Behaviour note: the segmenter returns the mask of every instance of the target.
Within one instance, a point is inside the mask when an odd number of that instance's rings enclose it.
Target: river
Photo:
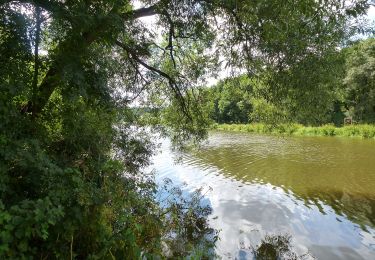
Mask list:
[[[308,259],[314,257],[318,259],[375,259],[375,140],[323,137],[281,137],[229,132],[211,132],[208,140],[199,151],[177,154],[171,150],[168,141],[163,141],[161,151],[153,159],[157,180],[168,177],[177,184],[186,183],[185,191],[188,192],[200,187],[207,189],[204,199],[214,209],[210,221],[211,226],[220,230],[220,239],[217,243],[216,253],[224,259],[252,259],[254,250],[266,236],[285,236],[290,238],[290,243],[295,253]]]

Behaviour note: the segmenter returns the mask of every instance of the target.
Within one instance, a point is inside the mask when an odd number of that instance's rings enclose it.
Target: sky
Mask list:
[[[370,21],[371,20],[374,24],[375,22],[375,0],[373,0],[374,3],[373,4],[368,11],[367,15]]]

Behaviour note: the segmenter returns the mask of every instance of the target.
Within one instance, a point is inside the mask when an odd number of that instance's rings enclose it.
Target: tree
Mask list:
[[[367,0],[352,3],[342,0],[317,1],[313,0],[293,1],[278,0],[266,1],[182,0],[138,1],[145,7],[135,8],[134,2],[126,0],[59,1],[55,0],[2,0],[0,7],[0,122],[0,250],[1,258],[76,258],[81,259],[150,257],[163,254],[162,244],[171,232],[181,232],[178,237],[202,237],[210,230],[203,219],[210,213],[196,203],[170,201],[169,206],[163,207],[155,201],[156,186],[153,179],[142,173],[154,148],[152,141],[129,107],[132,100],[136,99],[141,103],[146,102],[152,108],[161,108],[166,110],[161,121],[174,130],[176,140],[204,137],[207,119],[201,115],[200,98],[193,89],[215,70],[219,55],[226,57],[230,66],[244,68],[254,75],[266,69],[280,73],[287,71],[311,56],[320,56],[336,47],[346,33],[344,28],[351,15],[363,13],[368,6]],[[152,26],[143,23],[140,18],[155,17]],[[197,227],[192,220],[198,219],[201,224]]]
[[[211,108],[211,115],[212,119],[219,123],[247,123],[249,120],[249,114],[251,110],[250,98],[252,93],[252,86],[250,80],[244,75],[239,77],[233,78],[229,78],[224,81],[222,81],[217,84],[209,89],[209,95],[208,99],[212,103]]]
[[[375,43],[375,38],[371,38],[366,40],[358,42],[346,50],[346,76],[344,80],[344,84],[346,88],[346,99],[347,107],[352,107],[354,110],[354,119],[359,122],[363,122],[374,123],[375,121]]]

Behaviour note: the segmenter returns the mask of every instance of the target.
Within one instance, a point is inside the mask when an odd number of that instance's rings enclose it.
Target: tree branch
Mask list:
[[[66,9],[64,5],[57,1],[45,0],[5,0],[2,5],[8,4],[13,2],[17,2],[25,4],[31,4],[35,6],[36,7],[37,6],[51,13],[60,15],[66,19],[70,22],[72,21],[69,13]]]
[[[167,49],[169,50],[170,57],[173,63],[174,68],[176,69],[176,64],[173,53],[173,38],[175,37],[175,33],[174,24],[170,16],[166,11],[165,14],[168,20],[170,26],[169,31],[168,44],[166,48]]]
[[[149,7],[146,7],[134,10],[130,12],[124,14],[125,17],[129,16],[135,19],[143,17],[151,16],[156,15],[157,4],[154,5]]]
[[[36,19],[36,25],[35,40],[34,59],[34,71],[32,89],[32,101],[34,104],[37,96],[38,81],[39,71],[39,47],[40,39],[41,21],[42,17],[41,16],[41,11],[39,6],[36,6],[35,9],[36,15],[35,13]]]
[[[171,0],[160,0],[160,1],[151,6],[141,8],[127,12],[121,15],[124,19],[128,20],[129,19],[137,19],[143,17],[152,16],[160,13],[159,10]]]
[[[31,112],[33,116],[37,116],[42,110],[47,103],[54,90],[61,81],[61,74],[64,69],[71,61],[63,59],[65,50],[77,50],[77,41],[79,45],[78,49],[82,49],[82,53],[107,30],[110,25],[108,23],[112,18],[108,16],[94,26],[90,27],[87,31],[82,32],[82,40],[75,40],[71,43],[71,39],[67,39],[59,44],[57,48],[58,51],[56,57],[38,88],[37,95],[33,101],[29,101],[27,106],[21,109],[23,113]],[[69,13],[65,8],[64,5],[57,1],[49,0],[4,0],[8,3],[15,2],[32,4],[40,7],[52,13],[52,15],[62,17],[73,23],[73,20]],[[130,11],[130,12],[119,14],[117,9],[110,10],[110,13],[118,15],[124,19],[129,20],[135,19],[156,14],[162,7],[171,0],[161,0],[150,7],[146,7]],[[170,78],[169,83],[179,99],[182,99],[182,95],[176,85],[172,78]],[[150,66],[139,60],[138,62],[148,69],[152,70]],[[160,71],[159,75],[164,77],[168,75]],[[80,55],[78,50],[76,54]]]
[[[143,61],[136,55],[134,51],[133,51],[124,44],[117,40],[115,45],[117,45],[126,51],[126,52],[130,54],[132,58],[140,64],[147,69],[156,73],[167,80],[170,87],[174,92],[176,97],[176,98],[180,104],[183,111],[183,112],[188,119],[192,119],[191,118],[189,114],[188,109],[186,105],[184,97],[181,92],[177,85],[176,81],[168,74],[150,65]]]
[[[62,14],[63,17],[69,21],[72,22],[69,12],[65,9],[64,5],[57,1],[51,0],[4,0],[0,6],[13,2],[17,2],[27,4],[31,4],[35,6],[38,6],[49,12],[56,14]],[[158,14],[158,10],[165,4],[171,0],[161,0],[153,5],[148,7],[144,7],[134,10],[120,14],[121,17],[126,20],[137,19],[143,17],[152,16]]]

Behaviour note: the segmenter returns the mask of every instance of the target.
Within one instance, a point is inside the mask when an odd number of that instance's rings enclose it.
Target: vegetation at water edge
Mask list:
[[[329,136],[352,137],[357,137],[373,139],[375,138],[375,125],[370,125],[366,124],[362,125],[348,125],[341,127],[336,127],[332,124],[328,125],[318,126],[305,126],[301,124],[294,124],[296,123],[287,124],[269,125],[261,123],[253,123],[249,124],[214,124],[211,129],[226,131],[244,132],[253,133],[266,134],[283,135],[306,136]]]

